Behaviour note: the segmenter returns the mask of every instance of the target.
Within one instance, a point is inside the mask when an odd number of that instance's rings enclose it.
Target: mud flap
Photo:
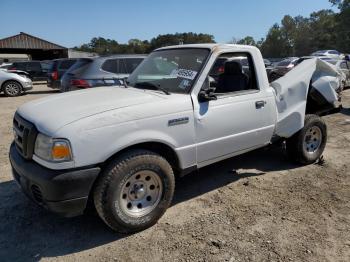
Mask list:
[[[322,104],[325,100],[329,105],[334,106],[337,104],[339,98],[337,92],[341,87],[341,74],[337,71],[336,67],[319,59],[314,59],[306,60],[292,70],[283,77],[271,83],[271,87],[274,89],[275,93],[277,108],[277,121],[275,133],[278,136],[288,138],[303,128],[307,101],[310,86],[320,94],[321,101],[318,101]]]

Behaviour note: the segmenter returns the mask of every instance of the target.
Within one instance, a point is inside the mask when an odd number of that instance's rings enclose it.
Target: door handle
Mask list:
[[[264,108],[264,107],[266,103],[266,101],[256,101],[255,105],[257,110],[258,109]]]

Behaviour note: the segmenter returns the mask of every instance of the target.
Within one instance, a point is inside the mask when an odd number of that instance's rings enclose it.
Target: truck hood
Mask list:
[[[63,126],[87,117],[108,111],[136,105],[151,103],[166,99],[165,95],[152,91],[145,91],[132,88],[112,87],[101,87],[87,90],[75,91],[67,93],[59,94],[29,102],[21,106],[17,111],[22,117],[35,124],[35,125],[39,131],[48,134],[52,134]]]

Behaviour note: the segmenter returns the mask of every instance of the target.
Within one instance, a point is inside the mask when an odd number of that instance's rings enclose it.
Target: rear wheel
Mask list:
[[[21,95],[22,87],[18,82],[14,81],[7,81],[3,86],[3,90],[5,95],[9,97],[13,97]]]
[[[149,151],[141,150],[135,150],[111,162],[97,182],[97,185],[94,191],[94,200],[97,211],[100,216],[110,228],[116,231],[124,233],[129,233],[139,231],[147,228],[155,224],[164,213],[171,203],[174,191],[175,183],[173,171],[169,163],[161,156]]]
[[[305,115],[305,123],[303,129],[302,129],[292,137],[287,140],[286,147],[288,156],[293,160],[303,164],[310,164],[315,162],[322,155],[326,145],[327,139],[327,128],[325,122],[319,116],[313,115]]]

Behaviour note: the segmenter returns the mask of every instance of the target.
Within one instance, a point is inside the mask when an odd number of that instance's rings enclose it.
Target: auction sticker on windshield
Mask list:
[[[194,80],[197,74],[197,72],[195,71],[190,70],[186,69],[175,69],[171,72],[171,76],[174,76],[187,79],[192,80]]]

